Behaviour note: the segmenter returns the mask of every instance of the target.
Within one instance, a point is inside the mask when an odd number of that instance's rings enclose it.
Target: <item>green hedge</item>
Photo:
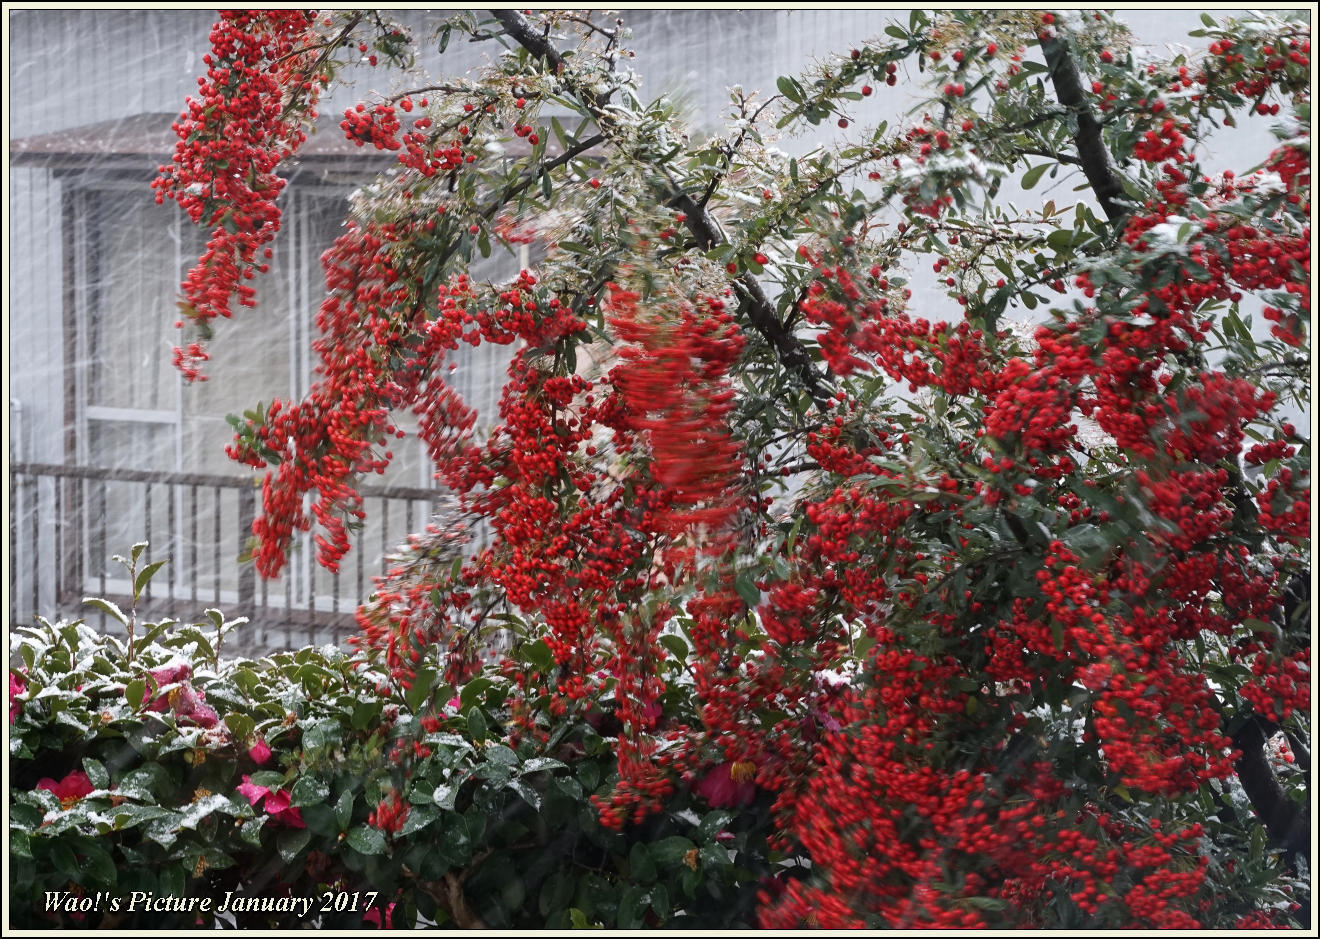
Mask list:
[[[209,624],[144,623],[131,643],[98,634],[81,621],[16,629],[11,634],[10,926],[20,927],[356,927],[381,923],[508,927],[735,927],[751,925],[758,890],[806,869],[767,850],[768,795],[733,810],[715,807],[687,787],[660,814],[620,833],[601,827],[590,794],[607,794],[616,778],[613,740],[592,727],[609,728],[609,701],[577,719],[538,717],[548,734],[541,747],[506,736],[508,681],[492,668],[458,690],[425,680],[400,694],[365,660],[332,648],[308,648],[255,660],[226,660],[216,652],[225,633],[240,626],[208,610]]]

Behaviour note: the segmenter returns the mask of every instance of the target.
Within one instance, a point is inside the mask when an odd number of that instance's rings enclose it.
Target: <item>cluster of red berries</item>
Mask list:
[[[203,57],[208,72],[198,79],[199,89],[173,127],[179,138],[171,165],[161,166],[153,185],[158,203],[167,198],[176,201],[195,223],[211,231],[205,252],[182,283],[184,315],[204,328],[211,319],[231,316],[231,300],[236,296],[241,306],[255,306],[255,290],[245,282],[267,267],[258,255],[279,231],[281,214],[276,202],[285,182],[275,173],[278,162],[294,153],[305,139],[303,124],[316,118],[314,105],[326,79],[309,73],[311,55],[298,52],[313,42],[314,20],[301,10],[224,11],[211,32],[212,51]],[[175,364],[189,379],[199,378],[207,353],[199,341],[175,349]]]

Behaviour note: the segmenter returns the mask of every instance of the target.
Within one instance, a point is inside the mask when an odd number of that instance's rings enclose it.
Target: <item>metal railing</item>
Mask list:
[[[17,462],[10,465],[10,625],[31,622],[35,616],[84,618],[109,630],[119,625],[81,601],[88,596],[104,597],[127,609],[132,591],[126,571],[110,557],[127,554],[132,544],[146,540],[150,546],[142,564],[164,559],[167,563],[148,584],[136,604],[139,618],[200,619],[205,608],[218,607],[229,617],[247,616],[251,621],[226,641],[226,647],[247,655],[310,644],[341,643],[356,630],[352,613],[370,593],[384,556],[427,522],[437,493],[429,489],[387,486],[360,486],[368,518],[338,572],[331,573],[315,564],[310,536],[303,536],[279,580],[259,579],[251,562],[243,560],[255,515],[260,478]]]

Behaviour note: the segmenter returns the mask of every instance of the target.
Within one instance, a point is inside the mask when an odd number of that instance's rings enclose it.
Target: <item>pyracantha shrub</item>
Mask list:
[[[316,523],[322,562],[338,564],[362,507],[353,483],[387,464],[395,414],[410,412],[456,508],[410,541],[360,612],[359,649],[381,670],[383,694],[504,676],[509,745],[548,746],[556,721],[592,717],[618,749],[617,780],[591,802],[609,830],[636,832],[689,797],[731,812],[771,802],[773,876],[750,890],[761,926],[1190,928],[1296,924],[1309,918],[1307,775],[1294,767],[1309,760],[1309,437],[1297,420],[1310,404],[1310,27],[1298,17],[1207,23],[1192,54],[1151,59],[1108,14],[1021,11],[917,13],[759,98],[735,88],[726,132],[690,134],[670,102],[641,96],[620,24],[579,12],[448,18],[440,30],[508,47],[483,73],[365,102],[339,125],[350,140],[397,155],[398,165],[361,194],[326,264],[318,383],[302,402],[279,402],[239,427],[234,456],[269,471],[255,532],[259,570],[276,574],[295,533]],[[278,35],[290,51],[236,79],[256,100],[285,88],[279,121],[251,125],[257,152],[280,153],[335,54],[396,35],[371,18],[340,12],[294,36],[281,14],[227,24],[262,50]],[[485,425],[445,378],[461,346],[511,347],[497,421]],[[1257,167],[1217,168],[1206,155],[1234,133],[1267,124],[1278,136],[1274,152]],[[184,125],[184,149],[161,183],[177,197],[216,173]],[[470,276],[475,257],[526,245],[536,263],[498,283]],[[381,829],[407,828],[408,779],[428,758],[403,755],[404,777],[373,813]],[[892,129],[866,109],[900,81],[926,97]],[[848,131],[796,158],[768,145],[774,128],[791,135],[825,125]],[[224,304],[239,282],[206,260],[184,289]],[[252,213],[246,189],[208,202],[208,218]],[[505,662],[483,661],[481,634],[504,629],[513,652]]]

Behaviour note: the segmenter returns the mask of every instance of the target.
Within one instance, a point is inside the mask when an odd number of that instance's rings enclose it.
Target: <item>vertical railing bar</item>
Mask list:
[[[360,606],[367,598],[364,581],[365,577],[364,556],[366,548],[365,526],[358,537],[356,547],[356,604]]]
[[[87,509],[91,480],[82,479],[77,482],[77,503],[74,510],[76,518],[75,569],[77,589],[80,593],[86,588],[87,580],[85,547],[89,532],[89,521]]]
[[[98,577],[99,593],[102,598],[106,595],[106,558],[105,554],[106,542],[106,524],[107,514],[106,505],[108,501],[108,483],[103,480],[100,486],[100,495],[98,509],[97,563],[99,572]]]
[[[178,493],[175,484],[169,484],[167,493],[168,513],[168,547],[167,556],[168,562],[167,583],[169,600],[173,601],[176,597],[175,586],[176,582],[177,552],[177,535],[176,526],[177,522],[176,501]]]
[[[198,584],[200,577],[199,545],[198,536],[197,485],[193,483],[190,487],[190,535],[189,540],[191,549],[190,556],[192,570],[190,595],[191,602],[195,605],[198,601]]]
[[[9,611],[11,623],[20,620],[17,605],[20,590],[17,579],[18,532],[21,525],[16,523],[11,525],[9,529],[10,557],[10,575],[9,582],[13,591]],[[22,476],[15,474],[20,485],[15,485],[11,481],[11,496],[27,488],[21,485]],[[21,502],[17,517],[21,519],[22,511]]]
[[[145,495],[144,499],[145,505],[145,527],[144,540],[149,544],[151,541],[152,517],[152,501],[151,496],[152,484],[148,481],[145,485]],[[147,582],[146,589],[146,597],[149,602],[151,598],[151,592],[150,581]],[[146,559],[150,562],[150,553]],[[130,583],[130,591],[133,586]]]
[[[332,614],[337,615],[339,612],[340,588],[340,572],[337,564],[335,568],[332,572],[332,582],[331,586],[332,596]]]
[[[67,576],[74,591],[74,600],[81,600],[87,585],[87,574],[83,570],[83,536],[87,523],[87,479],[73,478],[66,482],[69,487],[69,507],[66,511],[69,516],[63,525],[67,529],[66,538],[70,540],[65,546],[65,556],[69,564]]]
[[[246,536],[251,532],[255,514],[255,491],[249,487],[239,489],[237,495],[237,522],[236,537],[240,556],[246,544]],[[255,567],[250,564],[243,564],[237,573],[238,614],[250,616],[254,613],[253,606],[253,598],[255,594]]]
[[[39,519],[41,495],[40,477],[34,479],[33,490],[33,505],[31,529],[33,566],[34,572],[32,587],[32,611],[34,619],[40,610],[39,586],[40,582],[39,574],[41,559],[39,541]]]
[[[214,550],[213,554],[214,588],[214,603],[218,608],[221,602],[221,580],[220,576],[221,564],[221,550],[220,546],[222,533],[221,520],[221,489],[218,485],[213,490],[214,496],[213,500],[214,510]]]
[[[52,477],[53,499],[54,508],[53,515],[53,538],[54,556],[53,560],[54,584],[54,602],[57,612],[62,602],[63,590],[63,559],[66,533],[60,523],[62,511],[62,480]]]

